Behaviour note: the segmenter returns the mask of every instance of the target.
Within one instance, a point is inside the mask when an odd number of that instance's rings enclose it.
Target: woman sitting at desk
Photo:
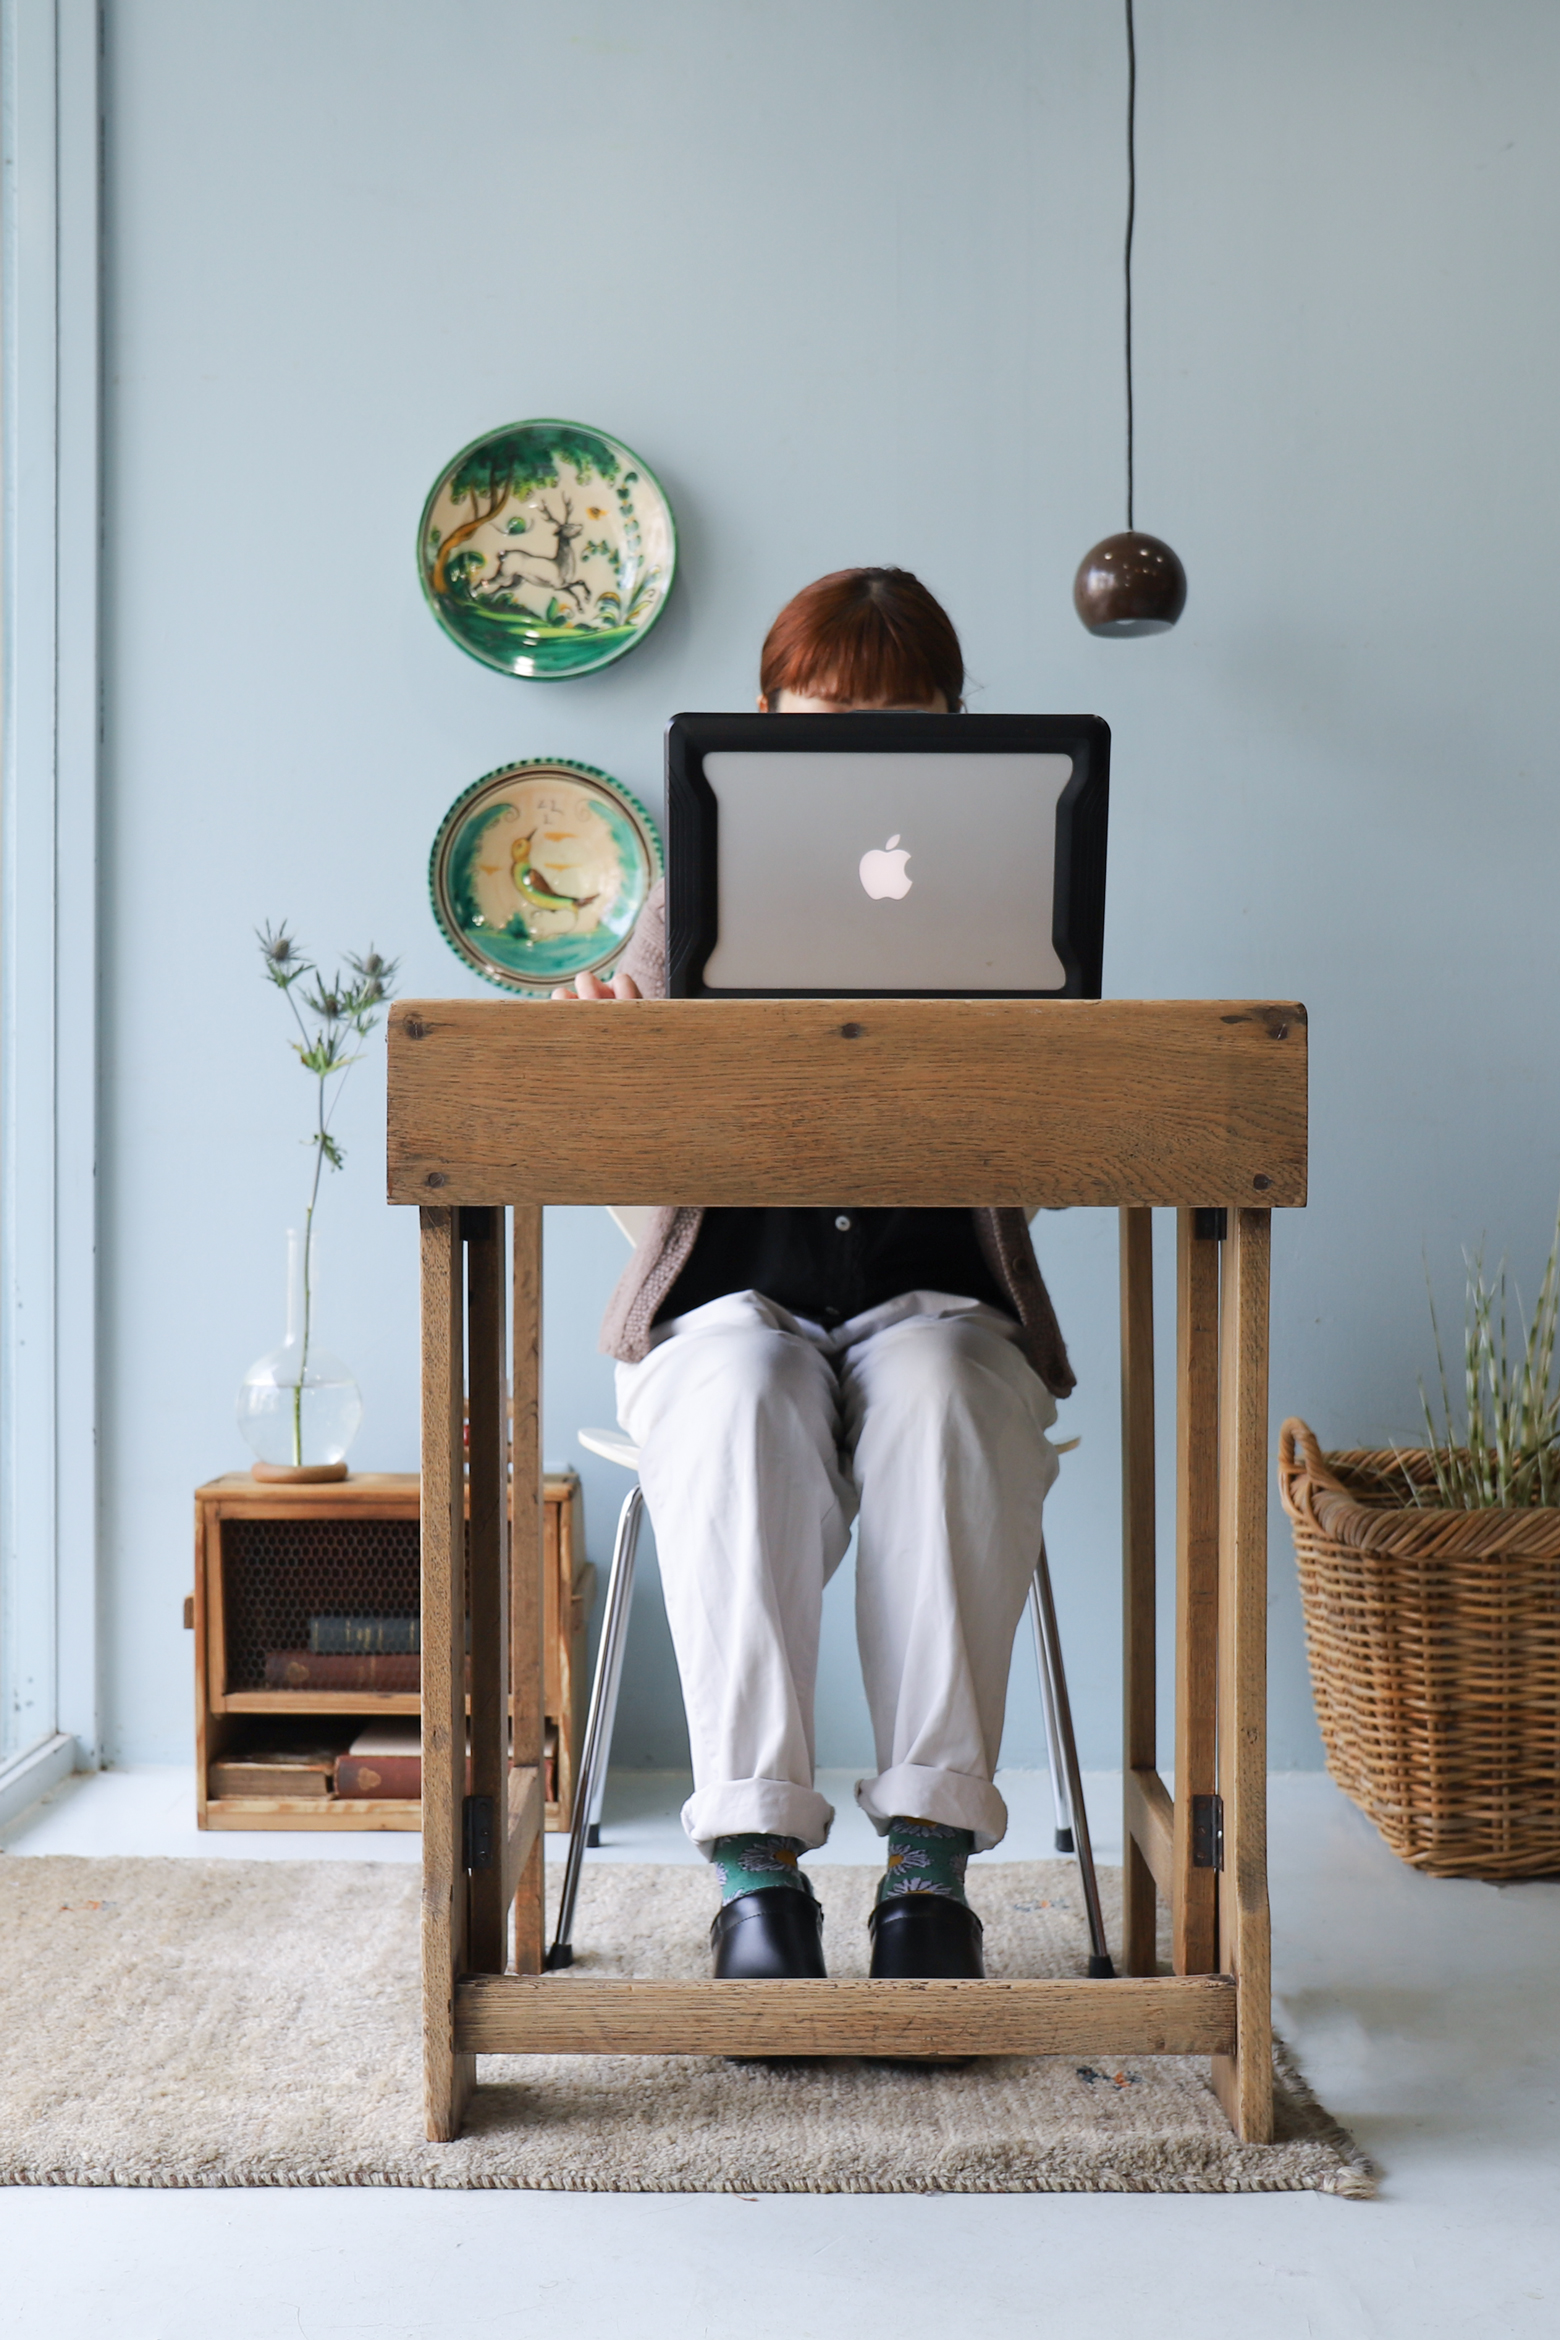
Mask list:
[[[822,1976],[821,1913],[798,1857],[826,1840],[834,1811],[815,1789],[813,1708],[822,1596],[859,1519],[856,1595],[858,1640],[879,1770],[855,1794],[887,1844],[887,1868],[870,1922],[874,1977],[975,1977],[983,1972],[980,1921],[964,1897],[966,1860],[1002,1840],[1008,1813],[994,1784],[1013,1641],[1040,1548],[1042,1507],[1059,1465],[1045,1434],[1074,1379],[1020,1209],[854,1209],[663,1209],[654,1216],[608,1308],[602,1345],[616,1357],[619,1421],[637,1443],[686,1706],[696,1788],[681,1816],[690,1837],[721,1872],[724,1902],[712,1929],[716,1977]],[[763,647],[759,708],[765,712],[948,711],[962,707],[963,655],[947,613],[909,573],[865,568],[822,577],[780,612]],[[664,993],[664,897],[655,889],[610,989],[582,975],[578,996],[622,1000]]]

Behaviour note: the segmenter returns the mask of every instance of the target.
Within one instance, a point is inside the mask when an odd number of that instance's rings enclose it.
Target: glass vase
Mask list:
[[[236,1411],[239,1428],[256,1457],[256,1476],[346,1476],[345,1456],[362,1420],[363,1406],[358,1385],[346,1366],[318,1343],[314,1330],[317,1296],[318,1242],[291,1228],[287,1235],[287,1333],[282,1345],[252,1364],[239,1389]]]

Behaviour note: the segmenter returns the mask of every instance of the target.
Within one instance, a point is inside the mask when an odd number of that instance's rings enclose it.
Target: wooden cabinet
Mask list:
[[[247,1474],[230,1474],[198,1488],[195,1500],[195,1592],[185,1611],[195,1640],[197,1808],[201,1828],[417,1830],[421,1799],[407,1793],[343,1796],[335,1791],[334,1760],[367,1727],[414,1722],[419,1715],[420,1487],[416,1474],[364,1474],[335,1483],[259,1485]],[[587,1693],[586,1634],[595,1574],[586,1558],[578,1476],[569,1471],[545,1479],[544,1594],[547,1829],[569,1828]],[[288,1792],[260,1792],[269,1765]]]

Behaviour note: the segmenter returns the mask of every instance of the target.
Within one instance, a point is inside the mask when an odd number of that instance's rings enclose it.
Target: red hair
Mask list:
[[[778,691],[834,700],[866,699],[919,707],[940,693],[951,712],[963,706],[964,662],[957,634],[945,611],[913,574],[896,568],[858,568],[827,574],[797,594],[776,617],[763,644],[760,685],[772,712]]]

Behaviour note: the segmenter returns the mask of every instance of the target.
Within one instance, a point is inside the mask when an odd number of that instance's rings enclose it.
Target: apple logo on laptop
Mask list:
[[[859,866],[860,881],[867,895],[874,899],[902,899],[909,891],[914,881],[909,877],[905,866],[911,856],[909,849],[900,848],[898,832],[887,839],[886,848],[869,850],[862,856]]]

